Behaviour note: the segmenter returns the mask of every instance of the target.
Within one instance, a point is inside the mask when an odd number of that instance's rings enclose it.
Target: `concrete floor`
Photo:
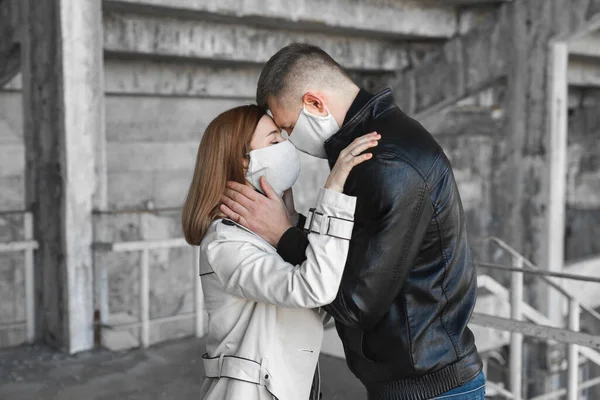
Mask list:
[[[55,352],[43,346],[28,346],[0,351],[0,400],[181,400],[196,399],[203,378],[203,368],[200,356],[205,352],[204,342],[196,339],[184,339],[155,346],[149,349],[115,353],[102,350],[84,353],[71,356]],[[322,355],[321,360],[323,384],[323,400],[352,400],[367,399],[364,388],[348,369],[344,360]]]

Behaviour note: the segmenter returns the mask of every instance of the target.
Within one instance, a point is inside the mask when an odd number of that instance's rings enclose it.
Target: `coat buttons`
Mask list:
[[[264,376],[264,379],[268,379],[269,377],[268,373],[267,375]]]

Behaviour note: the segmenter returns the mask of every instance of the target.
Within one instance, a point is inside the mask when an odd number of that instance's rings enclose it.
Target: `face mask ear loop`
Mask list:
[[[323,106],[327,112],[327,115],[323,116],[311,114],[307,109],[306,111],[306,104],[303,103],[303,108],[301,112],[303,112],[309,116],[311,117],[318,118],[322,118],[324,119],[330,117],[330,116],[333,117],[327,106],[323,103]]]

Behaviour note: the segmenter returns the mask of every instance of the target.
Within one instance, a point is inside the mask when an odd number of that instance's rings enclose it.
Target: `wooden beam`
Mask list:
[[[21,58],[20,43],[19,45],[18,34],[20,27],[20,3],[16,0],[4,0],[0,2],[0,88],[4,87],[20,70]]]
[[[413,38],[446,39],[457,33],[456,8],[439,3],[435,5],[425,6],[412,1],[389,1],[382,5],[366,0],[354,1],[350,3],[345,0],[332,0],[316,2],[312,0],[295,0],[293,4],[286,2],[255,0],[235,1],[207,0],[201,1],[187,0],[102,0],[105,10],[122,12],[144,13],[156,16],[164,16],[181,17],[198,21],[203,20],[250,25],[277,29],[283,27],[298,31],[327,32],[361,37],[370,36],[394,38]]]

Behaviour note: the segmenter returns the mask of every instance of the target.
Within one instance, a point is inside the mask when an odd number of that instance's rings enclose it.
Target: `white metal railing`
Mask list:
[[[498,299],[509,301],[510,296],[510,291],[492,278],[486,275],[478,275],[478,288],[484,289],[488,291]],[[523,317],[537,325],[542,326],[556,327],[550,319],[540,312],[525,302],[523,302],[522,309]],[[588,347],[580,346],[579,353],[584,357],[600,367],[600,353]]]
[[[511,331],[510,362],[510,379],[511,399],[522,400],[523,350],[523,338],[524,334],[551,341],[560,341],[568,344],[567,369],[567,388],[559,390],[536,397],[536,400],[553,399],[566,395],[568,400],[576,400],[583,389],[600,384],[600,379],[595,378],[579,384],[579,353],[594,363],[600,363],[600,354],[589,347],[600,348],[600,337],[580,333],[580,316],[581,310],[587,312],[600,321],[600,314],[580,302],[577,297],[565,290],[562,285],[556,282],[554,278],[563,278],[600,283],[600,279],[596,278],[540,270],[532,263],[500,239],[491,238],[492,242],[511,255],[513,267],[509,267],[500,265],[477,263],[479,267],[511,271],[511,288],[510,293],[499,291],[497,282],[486,276],[480,276],[484,282],[490,286],[492,293],[496,292],[506,298],[510,296],[511,316],[510,320],[492,316],[475,314],[472,319],[473,324]],[[523,301],[523,282],[525,273],[536,276],[557,290],[567,298],[569,304],[568,311],[568,330],[553,327],[549,319]],[[522,321],[525,314],[536,324],[545,323],[546,325],[532,325]],[[478,287],[483,286],[478,280]]]
[[[18,213],[23,213],[24,223],[24,240],[0,243],[0,253],[19,252],[24,251],[25,287],[25,303],[26,301],[25,321],[16,321],[0,323],[0,330],[6,330],[25,326],[26,334],[26,341],[29,343],[33,342],[35,337],[35,314],[34,291],[34,252],[38,247],[38,243],[33,238],[33,220],[31,212],[10,212],[11,214]]]
[[[194,273],[195,279],[195,312],[158,318],[150,319],[149,310],[149,296],[150,292],[149,281],[149,253],[153,250],[192,247],[183,238],[155,240],[121,242],[107,243],[95,243],[95,249],[116,252],[130,252],[141,251],[140,274],[140,321],[119,323],[105,323],[101,324],[102,327],[110,329],[119,328],[140,327],[140,342],[142,347],[148,347],[150,343],[150,328],[153,323],[168,322],[195,318],[195,331],[197,337],[202,337],[204,329],[203,298],[198,264],[199,256],[199,247],[193,246],[193,261],[191,267]],[[108,319],[108,315],[102,317]]]

